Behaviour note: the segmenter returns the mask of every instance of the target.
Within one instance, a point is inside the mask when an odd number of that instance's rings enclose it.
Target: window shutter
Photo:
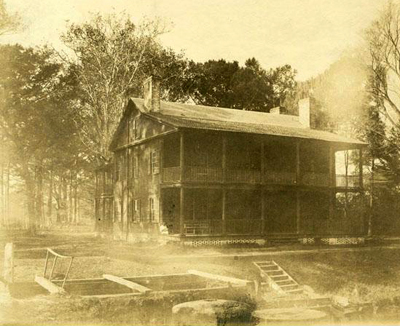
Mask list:
[[[159,174],[160,170],[159,157],[159,151],[154,151],[153,154],[152,162],[153,164],[152,169],[152,173],[155,174]]]
[[[133,175],[134,173],[134,177],[136,180],[139,176],[139,164],[137,155],[135,153],[134,160],[134,170]]]
[[[137,139],[139,138],[138,125],[138,118],[136,117],[133,122],[133,130],[134,138]]]
[[[149,156],[148,167],[148,174],[150,175],[152,172],[152,168],[153,156],[153,152],[150,152]]]

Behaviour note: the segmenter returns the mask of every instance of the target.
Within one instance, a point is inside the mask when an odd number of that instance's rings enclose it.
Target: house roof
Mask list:
[[[148,111],[143,104],[143,99],[133,98],[132,100],[136,106],[142,113],[178,128],[188,128],[219,131],[236,132],[290,137],[319,140],[331,142],[361,145],[365,145],[366,143],[329,132],[307,128],[300,123],[297,116],[272,114],[250,111],[237,110],[217,107],[184,104],[173,102],[161,102],[160,109],[158,112]]]

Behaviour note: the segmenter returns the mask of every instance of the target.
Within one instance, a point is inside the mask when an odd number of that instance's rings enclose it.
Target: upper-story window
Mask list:
[[[150,153],[148,169],[148,173],[151,174],[158,174],[160,170],[159,157],[159,151],[155,150],[151,152]]]
[[[139,160],[137,155],[136,153],[133,157],[133,175],[136,180],[139,176]]]
[[[136,117],[132,117],[129,122],[129,142],[132,142],[140,138],[140,132],[138,127],[139,123],[138,122],[139,120],[137,116]]]
[[[149,217],[151,222],[155,221],[155,201],[153,197],[150,197],[149,200]]]

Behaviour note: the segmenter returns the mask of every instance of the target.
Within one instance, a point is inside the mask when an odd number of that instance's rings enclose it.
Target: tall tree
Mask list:
[[[400,5],[391,1],[390,0],[377,19],[372,23],[366,34],[366,38],[369,46],[370,62],[370,68],[375,80],[371,85],[374,86],[372,90],[383,104],[382,107],[387,118],[394,125],[400,120],[400,89],[399,85],[400,81]]]
[[[244,67],[240,67],[237,61],[229,62],[225,60],[210,60],[204,63],[198,63],[190,62],[186,67],[184,79],[182,86],[183,93],[197,104],[207,105],[237,109],[260,111],[268,112],[272,107],[282,105],[286,96],[293,91],[296,84],[294,78],[297,72],[288,65],[266,71],[254,57],[246,60]]]
[[[20,16],[16,13],[10,14],[7,10],[4,0],[0,0],[0,36],[8,34],[16,31],[21,25],[21,20]]]
[[[40,219],[43,215],[42,209],[43,205],[43,180],[47,162],[53,158],[54,148],[62,142],[72,138],[75,131],[71,127],[69,106],[63,105],[58,96],[66,89],[61,65],[54,61],[53,53],[46,48],[40,49],[24,48],[18,45],[12,46],[6,45],[0,47],[0,88],[1,92],[0,105],[0,126],[2,134],[9,145],[14,171],[24,180],[30,229],[33,233],[40,223]]]
[[[108,150],[110,142],[121,116],[128,97],[141,95],[141,84],[145,77],[151,74],[158,74],[164,79],[174,78],[179,70],[179,65],[175,64],[179,56],[171,50],[163,48],[158,41],[158,37],[165,32],[165,27],[161,21],[145,21],[138,25],[134,24],[126,14],[119,15],[113,14],[104,16],[97,14],[92,16],[91,20],[81,24],[72,24],[63,38],[64,43],[72,50],[75,55],[73,59],[68,59],[72,66],[81,89],[80,98],[80,135],[83,142],[100,163],[109,160],[111,156]],[[166,69],[173,72],[171,74],[165,73]]]

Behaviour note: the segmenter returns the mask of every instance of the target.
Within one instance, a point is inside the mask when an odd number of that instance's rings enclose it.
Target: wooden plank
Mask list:
[[[204,288],[186,289],[174,290],[170,290],[164,291],[166,290],[158,291],[154,291],[149,295],[156,294],[161,296],[166,295],[183,294],[194,293],[198,295],[198,294],[205,293],[212,293],[217,291],[221,291],[228,290],[231,288],[228,286],[222,286],[218,287]],[[80,297],[85,298],[109,298],[126,297],[130,297],[139,296],[142,294],[136,293],[120,293],[116,294],[112,294],[90,295],[83,295]]]
[[[224,276],[208,273],[195,270],[188,270],[188,273],[191,274],[206,278],[213,279],[213,280],[225,282],[233,284],[242,286],[246,286],[251,281],[240,279]]]
[[[137,283],[132,282],[120,277],[108,274],[104,274],[103,277],[104,278],[108,280],[119,284],[127,287],[133,290],[140,291],[138,292],[144,293],[152,291],[152,290]]]
[[[52,294],[65,294],[66,292],[64,289],[55,284],[49,280],[41,276],[36,275],[35,278],[35,282],[37,283],[48,291]]]

